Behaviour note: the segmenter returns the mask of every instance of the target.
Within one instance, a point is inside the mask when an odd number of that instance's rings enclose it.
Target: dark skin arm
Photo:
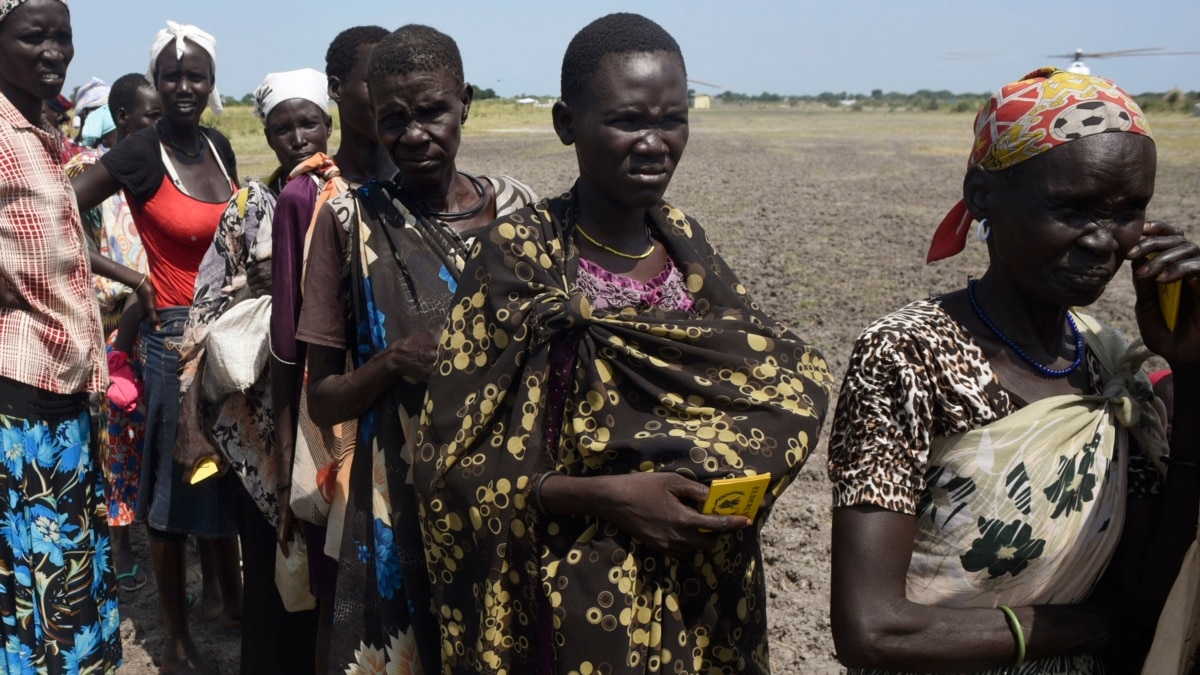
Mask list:
[[[309,383],[308,390],[311,417],[318,426],[328,426],[360,417],[403,376],[417,381],[426,380],[435,362],[437,341],[441,333],[440,329],[416,334],[396,341],[359,368],[345,372],[346,350],[310,344],[308,348]]]
[[[683,555],[697,551],[710,551],[715,548],[721,535],[749,526],[752,521],[742,516],[701,514],[697,509],[707,497],[709,487],[673,472],[646,472],[622,475],[582,477],[552,476],[543,481],[541,493],[543,505],[550,514],[590,517],[610,521],[652,549],[672,555]]]
[[[1003,613],[995,608],[965,609],[920,605],[906,599],[905,585],[916,529],[916,517],[869,506],[835,508],[833,518],[831,620],[838,659],[846,666],[922,672],[962,672],[1013,665],[1017,657],[1015,639]],[[1014,607],[1026,637],[1026,661],[1062,653],[1103,649],[1111,634],[1110,626],[1102,611],[1080,606],[1058,605]]]
[[[132,296],[127,302],[118,324],[117,335],[114,341],[114,349],[131,355],[138,336],[141,311],[136,296]]]
[[[119,282],[137,290],[138,303],[157,330],[160,325],[157,313],[153,280],[148,276],[107,259],[95,251],[90,251],[89,255],[93,273]],[[81,213],[91,210],[116,193],[121,187],[102,163],[98,163],[71,181]]]
[[[285,467],[289,475],[294,459],[297,413],[295,408],[296,394],[301,384],[303,370],[300,365],[285,362],[273,357],[270,361],[271,388],[272,402],[275,419],[276,450],[279,455],[280,466]],[[277,496],[281,505],[281,518],[277,533],[280,545],[286,555],[289,548],[291,536],[292,511],[287,506],[290,502],[290,480],[288,485],[279,488]]]
[[[346,372],[347,351],[343,349],[309,343],[307,350],[308,379],[307,390],[310,415],[315,424],[326,427],[360,417],[403,376],[418,381],[426,381],[435,362],[437,343],[441,332],[440,328],[398,340],[359,367]],[[332,208],[326,203],[318,213],[313,232],[329,232],[338,227]],[[324,251],[326,246],[337,248],[342,245],[331,240],[318,243],[314,240],[314,251]],[[305,283],[310,285],[320,283],[309,277]],[[327,279],[324,283],[337,283]]]

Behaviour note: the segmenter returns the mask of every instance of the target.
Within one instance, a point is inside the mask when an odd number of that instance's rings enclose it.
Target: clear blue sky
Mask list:
[[[576,31],[594,18],[612,11],[638,11],[663,25],[681,45],[691,77],[722,85],[718,91],[696,86],[699,91],[798,94],[830,92],[868,93],[874,88],[910,93],[920,89],[947,89],[958,93],[990,91],[1041,65],[1068,66],[1068,59],[1048,59],[1049,54],[1155,47],[1200,52],[1200,0],[1020,0],[987,2],[938,0],[924,2],[847,0],[755,2],[660,0],[600,3],[565,0],[385,0],[76,0],[71,3],[76,49],[66,91],[97,75],[110,83],[125,72],[145,70],[154,33],[169,19],[195,24],[215,35],[218,42],[218,85],[223,95],[239,98],[254,89],[266,73],[303,67],[323,69],[326,46],[339,31],[352,25],[377,24],[391,29],[410,22],[429,24],[453,36],[461,47],[467,80],[509,97],[520,93],[556,95],[562,52]],[[1171,89],[1200,90],[1200,55],[1165,57],[1119,58],[1090,61],[1093,73],[1109,77],[1134,94]],[[984,55],[965,61],[945,58],[956,51]]]

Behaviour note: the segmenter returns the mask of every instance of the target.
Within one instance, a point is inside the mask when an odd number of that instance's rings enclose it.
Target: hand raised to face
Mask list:
[[[1127,254],[1133,265],[1133,281],[1137,293],[1136,310],[1140,332],[1148,348],[1168,361],[1173,369],[1200,368],[1200,245],[1186,238],[1181,229],[1159,221],[1147,221],[1143,229],[1143,238]],[[1159,287],[1177,281],[1182,281],[1177,319],[1174,330],[1168,329],[1159,299]]]

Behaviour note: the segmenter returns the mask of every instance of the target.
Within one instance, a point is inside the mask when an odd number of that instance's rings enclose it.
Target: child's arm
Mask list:
[[[131,294],[119,321],[117,331],[117,335],[114,341],[114,349],[131,355],[139,333],[139,326],[141,319],[141,313],[137,294]]]

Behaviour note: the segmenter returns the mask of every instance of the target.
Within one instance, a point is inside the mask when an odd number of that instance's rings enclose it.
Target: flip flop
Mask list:
[[[135,591],[143,587],[147,582],[147,577],[141,573],[139,564],[135,562],[130,572],[116,575],[116,579],[117,585],[120,590],[130,592]]]

